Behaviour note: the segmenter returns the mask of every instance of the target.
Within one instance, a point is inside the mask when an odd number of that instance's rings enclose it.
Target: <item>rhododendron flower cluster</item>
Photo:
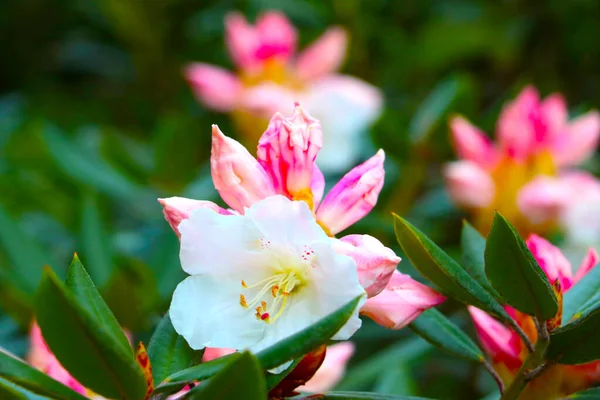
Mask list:
[[[528,354],[526,346],[515,332],[484,312],[474,307],[469,307],[481,344],[492,359],[494,367],[505,383],[509,384],[516,375]],[[540,400],[561,397],[589,387],[600,382],[600,361],[596,361],[580,365],[552,365],[538,378],[529,384],[522,394],[523,398]],[[560,305],[564,294],[580,281],[598,262],[598,254],[591,248],[577,271],[574,275],[570,263],[557,247],[537,235],[531,235],[526,243],[550,282],[555,289]],[[537,332],[532,318],[508,306],[504,306],[507,311],[528,336],[531,342],[535,343],[537,339]],[[548,322],[556,326],[549,326],[554,328],[560,325],[562,318],[562,307],[560,307],[558,316]]]
[[[462,117],[455,117],[450,122],[456,150],[461,160],[447,165],[444,172],[450,194],[456,204],[472,212],[475,224],[480,230],[487,231],[491,222],[494,210],[498,210],[523,233],[533,232],[544,233],[553,228],[566,213],[566,205],[575,204],[574,195],[593,178],[574,182],[568,168],[578,165],[592,155],[596,148],[600,131],[600,115],[594,110],[569,121],[564,97],[555,93],[542,100],[534,88],[528,85],[515,100],[505,105],[497,122],[497,143],[492,143],[485,134]]]
[[[445,300],[433,290],[395,271],[400,258],[373,237],[366,235],[351,235],[337,239],[332,236],[362,218],[374,207],[384,179],[382,151],[349,172],[331,190],[323,200],[324,179],[315,161],[323,139],[320,124],[297,105],[291,119],[276,113],[258,144],[258,161],[240,144],[222,134],[217,127],[213,127],[211,170],[215,188],[231,209],[227,210],[209,202],[178,198],[161,199],[166,219],[180,237],[182,267],[191,275],[176,290],[171,307],[171,316],[175,328],[194,347],[262,348],[309,325],[361,293],[368,295],[364,313],[387,327],[399,329],[414,319],[422,311]],[[352,319],[338,335],[341,339],[349,337],[359,326],[359,319]],[[212,311],[208,313],[196,304],[205,304]]]
[[[324,138],[326,147],[318,162],[322,168],[336,171],[345,168],[357,158],[362,144],[360,134],[378,117],[383,102],[378,89],[354,77],[337,74],[346,54],[347,36],[344,30],[338,27],[331,28],[301,53],[296,54],[297,34],[296,30],[281,12],[271,11],[258,16],[255,26],[249,24],[243,16],[237,13],[229,13],[225,20],[227,48],[237,69],[237,75],[218,67],[202,63],[194,63],[187,66],[185,75],[198,99],[206,106],[221,112],[231,112],[240,130],[249,138],[246,142],[253,145],[269,119],[275,112],[290,113],[292,101],[300,101],[316,116],[321,120],[328,133]]]

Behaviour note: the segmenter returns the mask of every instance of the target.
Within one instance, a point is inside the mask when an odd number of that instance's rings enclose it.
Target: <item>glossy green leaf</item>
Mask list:
[[[79,292],[76,296],[70,292],[51,270],[46,268],[34,300],[37,320],[47,344],[60,362],[78,381],[100,395],[111,398],[138,400],[144,397],[146,390],[146,384],[143,374],[130,349],[126,350],[123,345],[91,310],[90,306],[80,304],[84,291]]]
[[[89,192],[84,195],[82,204],[81,219],[81,239],[82,251],[85,255],[85,259],[88,272],[98,287],[102,287],[109,279],[113,266],[112,247],[101,217],[97,197],[93,194]]]
[[[85,398],[73,390],[51,378],[42,372],[32,367],[23,361],[11,355],[0,348],[0,377],[14,384],[31,392],[58,400],[85,400]],[[4,399],[10,399],[13,397],[0,397]],[[7,387],[7,391],[12,388]],[[0,395],[2,394],[2,390],[0,390]]]
[[[248,352],[244,352],[234,361],[228,364],[223,370],[206,382],[201,383],[189,392],[184,399],[195,400],[238,400],[242,399],[247,400],[265,400],[267,397],[267,390],[264,375],[260,365],[256,357]]]
[[[468,335],[436,309],[432,308],[425,311],[410,324],[409,326],[413,331],[433,345],[457,357],[477,362],[484,362],[484,357],[481,351]]]
[[[21,400],[29,400],[27,395],[23,393],[16,386],[10,382],[0,378],[0,399]]]
[[[168,312],[163,318],[155,330],[149,343],[147,351],[151,362],[153,378],[156,383],[162,382],[166,377],[181,370],[188,368],[200,362],[204,351],[196,351],[191,349],[183,337],[178,334],[173,327]]]
[[[569,399],[592,400],[596,400],[600,399],[600,387],[595,387],[597,388],[593,388],[575,393],[567,397]]]
[[[550,336],[550,343],[546,355],[547,358],[563,364],[582,364],[600,359],[600,342],[598,339],[598,333],[600,330],[600,308],[595,308],[581,317],[574,320],[568,324],[553,331]]]
[[[329,392],[324,394],[314,395],[306,397],[300,397],[298,400],[337,400],[424,400],[427,398],[411,396],[392,395],[367,392],[351,392],[340,391],[336,392]]]
[[[465,220],[462,227],[461,236],[462,264],[467,271],[478,283],[492,294],[496,299],[501,300],[500,296],[492,286],[485,273],[485,262],[484,255],[486,244],[486,239],[471,225]]]
[[[510,319],[503,307],[477,281],[468,274],[464,268],[455,261],[424,234],[404,219],[394,214],[394,226],[397,239],[402,249],[416,269],[437,286],[441,292],[466,304],[473,305],[505,320]]]
[[[276,343],[272,346],[258,353],[257,357],[263,369],[268,370],[279,366],[290,360],[299,358],[325,343],[342,328],[357,308],[362,296],[359,296],[339,309],[299,332]],[[166,378],[164,383],[157,387],[156,393],[168,392],[179,385],[193,381],[206,379],[218,372],[232,361],[236,354],[226,356],[180,371]]]
[[[594,268],[583,277],[583,278],[567,291],[564,293],[563,304],[563,325],[569,321],[577,314],[581,314],[586,303],[595,297],[600,293],[600,268]]]
[[[552,287],[543,271],[540,267],[524,241],[519,235],[513,226],[500,214],[496,212],[487,241],[485,252],[485,267],[486,275],[497,292],[512,306],[523,313],[537,317],[541,320],[548,320],[555,316],[558,311],[558,303]]]
[[[83,307],[105,331],[109,335],[118,343],[122,346],[123,352],[128,354],[133,355],[129,342],[117,320],[96,288],[92,280],[76,254],[75,254],[71,263],[67,275],[66,286],[69,290],[71,295],[75,298],[79,306]]]

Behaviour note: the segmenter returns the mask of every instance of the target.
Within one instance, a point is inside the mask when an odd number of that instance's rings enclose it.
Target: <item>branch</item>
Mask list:
[[[483,364],[486,369],[490,374],[496,382],[499,388],[500,394],[504,393],[504,384],[502,380],[488,360],[484,359]]]
[[[534,346],[527,335],[526,334],[522,329],[516,322],[516,321],[511,318],[510,320],[506,321],[515,332],[519,335],[521,339],[525,344],[530,353],[534,351]]]

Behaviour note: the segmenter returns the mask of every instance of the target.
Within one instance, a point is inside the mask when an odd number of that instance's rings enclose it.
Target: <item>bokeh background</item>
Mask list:
[[[391,210],[407,217],[451,254],[456,256],[462,214],[452,206],[442,185],[441,164],[454,158],[447,129],[448,116],[460,112],[491,133],[501,105],[527,83],[534,83],[543,94],[561,91],[574,112],[600,106],[600,52],[596,43],[600,34],[600,2],[593,0],[549,1],[423,0],[335,0],[331,2],[290,0],[4,0],[0,6],[0,215],[0,345],[19,355],[26,353],[32,298],[44,264],[63,274],[76,250],[122,325],[134,331],[139,339],[147,339],[161,314],[167,309],[172,291],[183,276],[178,262],[178,241],[166,223],[156,198],[176,195],[218,201],[209,174],[210,125],[217,122],[226,134],[237,136],[228,116],[211,112],[199,105],[181,76],[182,66],[194,60],[232,67],[224,45],[223,18],[227,11],[239,10],[252,20],[262,10],[279,9],[286,13],[299,30],[300,47],[312,41],[330,25],[343,25],[350,34],[350,49],[343,70],[381,88],[385,97],[385,112],[371,130],[372,147],[365,147],[364,159],[380,146],[388,153],[386,183],[377,207],[370,215],[347,231],[373,234],[402,255],[393,237]],[[494,383],[477,366],[440,354],[408,330],[388,331],[367,321],[354,339],[359,346],[340,388],[453,399],[481,398],[493,391]],[[442,310],[472,332],[464,307],[448,302]],[[405,259],[399,269],[420,278]],[[592,161],[585,168],[595,172],[598,166]],[[339,178],[331,175],[329,186]]]

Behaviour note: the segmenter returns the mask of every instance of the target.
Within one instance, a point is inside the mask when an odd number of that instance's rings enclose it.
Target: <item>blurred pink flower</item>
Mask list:
[[[456,204],[474,213],[475,225],[484,232],[489,228],[494,210],[498,210],[506,217],[523,233],[543,233],[552,228],[562,217],[564,206],[572,204],[573,192],[565,192],[548,184],[562,169],[582,163],[593,154],[598,143],[600,131],[600,113],[593,111],[569,121],[565,100],[560,94],[553,94],[541,100],[535,87],[527,86],[515,99],[504,106],[497,123],[497,143],[492,143],[485,134],[462,117],[455,117],[449,122],[460,163],[451,164],[444,170],[450,194]],[[570,184],[561,187],[572,189]]]
[[[347,341],[328,346],[324,361],[313,377],[304,385],[297,388],[297,392],[322,393],[331,390],[342,378],[345,372],[348,361],[354,353],[355,347],[353,343]]]
[[[524,344],[516,333],[512,330],[481,310],[474,307],[469,307],[479,339],[484,349],[489,355],[496,370],[506,384],[510,383],[521,366],[528,353]],[[590,249],[581,265],[574,275],[571,265],[559,249],[544,239],[536,235],[531,235],[526,242],[533,255],[555,289],[559,298],[588,273],[598,263],[598,255],[594,249]],[[557,364],[553,366],[532,384],[526,390],[522,396],[529,398],[554,398],[561,397],[580,390],[600,382],[600,361],[586,364],[571,366]],[[515,310],[509,306],[505,306],[507,311],[534,343],[537,339],[537,335],[532,318]],[[553,320],[558,321],[557,325],[549,328],[559,326],[562,319],[562,307]]]
[[[325,142],[329,144],[318,160],[323,169],[335,171],[345,168],[358,157],[362,143],[359,136],[379,116],[382,105],[382,98],[378,89],[358,79],[337,74],[346,54],[347,34],[342,28],[332,27],[301,53],[296,52],[297,32],[282,12],[270,11],[259,16],[255,25],[249,24],[243,15],[234,12],[227,15],[225,21],[227,47],[237,70],[236,74],[217,67],[201,63],[193,63],[185,68],[185,75],[199,101],[209,108],[222,112],[232,112],[236,120],[243,120],[239,127],[248,137],[255,137],[264,126],[267,119],[276,112],[290,113],[292,101],[300,101],[321,120],[327,132]],[[333,145],[338,143],[344,144],[338,148]]]
[[[439,303],[443,298],[431,289],[412,280],[403,274],[402,283],[384,290],[392,277],[400,258],[376,239],[367,235],[349,235],[338,240],[332,237],[367,215],[375,205],[384,181],[384,154],[381,149],[372,157],[346,174],[321,201],[325,184],[323,175],[315,163],[322,141],[321,125],[296,104],[294,114],[288,119],[278,113],[274,115],[258,146],[258,161],[238,142],[223,135],[217,127],[213,127],[213,143],[211,161],[211,170],[215,187],[225,202],[233,209],[231,213],[244,214],[246,209],[262,199],[276,195],[282,195],[291,200],[304,201],[309,207],[318,223],[331,238],[331,243],[336,253],[349,256],[354,260],[361,285],[372,299],[385,293],[388,300],[370,303],[367,315],[376,317],[376,322],[384,321],[379,315],[389,312],[389,306],[402,303],[404,313],[410,313],[403,319],[407,321],[427,308]],[[158,200],[164,207],[165,217],[176,233],[182,220],[187,219],[196,208],[207,208],[224,215],[230,213],[212,203],[174,197]],[[385,320],[385,326],[399,327],[404,323],[397,320],[392,324]],[[406,298],[417,303],[411,310]],[[427,303],[433,296],[438,303]],[[404,289],[410,293],[404,298]],[[422,300],[414,300],[420,295]]]

